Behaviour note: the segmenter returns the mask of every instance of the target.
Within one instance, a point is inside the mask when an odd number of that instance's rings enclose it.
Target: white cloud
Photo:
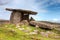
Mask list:
[[[1,7],[4,8],[8,8],[6,7],[10,8],[14,8],[25,9],[36,11],[40,13],[43,12],[44,13],[48,11],[40,8],[39,9],[35,2],[35,0],[14,0],[9,4]]]
[[[60,0],[39,0],[41,1],[36,0],[38,1],[37,4],[40,8],[41,5],[41,8],[44,8],[49,6],[58,4],[59,3],[60,5]]]
[[[60,23],[60,19],[56,18],[55,18],[49,21]]]
[[[53,19],[53,21],[58,21],[60,19]]]
[[[0,0],[0,5],[4,5],[9,3],[11,1],[9,0]]]

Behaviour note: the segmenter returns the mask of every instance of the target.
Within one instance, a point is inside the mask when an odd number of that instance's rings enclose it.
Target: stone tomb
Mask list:
[[[29,15],[36,15],[38,13],[36,12],[35,12],[27,10],[18,9],[14,9],[6,8],[6,10],[11,11],[12,11],[10,18],[10,23],[15,24],[17,24],[23,21],[23,20],[27,20],[28,23],[29,21]]]

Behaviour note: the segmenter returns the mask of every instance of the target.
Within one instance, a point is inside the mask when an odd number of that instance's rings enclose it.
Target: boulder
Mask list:
[[[31,16],[30,21],[34,21],[36,20],[32,17]]]
[[[30,21],[30,25],[33,26],[42,28],[47,29],[53,29],[53,27],[48,25],[49,24],[45,24],[41,22],[34,21]]]

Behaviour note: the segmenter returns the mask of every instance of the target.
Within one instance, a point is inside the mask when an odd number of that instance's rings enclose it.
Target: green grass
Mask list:
[[[15,25],[11,24],[2,24],[4,25],[0,25],[0,40],[60,40],[60,38],[54,38],[55,35],[59,35],[57,33],[53,34],[50,34],[49,37],[45,37],[40,34],[41,33],[35,34],[30,34],[28,33],[35,31],[33,30],[38,30],[40,32],[44,31],[43,32],[49,31],[47,30],[43,30],[43,29],[30,26],[26,25],[20,25],[20,28],[24,28],[24,30],[29,30],[29,32],[25,32],[21,30],[18,29],[18,27],[17,29]],[[52,30],[52,32],[53,32],[53,31]],[[55,31],[54,30],[54,32],[55,32]]]

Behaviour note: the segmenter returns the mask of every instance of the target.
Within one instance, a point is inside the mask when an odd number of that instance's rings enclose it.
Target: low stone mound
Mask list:
[[[21,23],[24,25],[29,25],[29,24],[27,20],[23,20]]]

